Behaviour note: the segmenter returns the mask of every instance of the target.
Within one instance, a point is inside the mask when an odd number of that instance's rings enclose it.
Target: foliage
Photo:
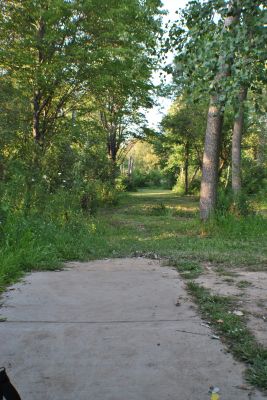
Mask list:
[[[139,141],[134,142],[132,147],[130,143],[130,149],[127,154],[125,165],[125,169],[127,168],[130,158],[133,160],[134,170],[136,169],[143,172],[146,172],[157,169],[160,160],[158,156],[155,152],[153,146],[149,142],[145,141],[137,140]]]
[[[244,168],[243,181],[244,190],[249,194],[256,194],[261,192],[266,193],[267,191],[267,171],[265,166],[258,163],[253,162],[251,159],[247,159],[243,164]]]
[[[94,213],[101,204],[115,204],[117,196],[113,181],[117,166],[110,152],[110,130],[123,129],[123,134],[115,145],[117,151],[134,128],[142,132],[145,122],[140,113],[140,108],[151,107],[154,86],[151,82],[151,76],[157,62],[155,50],[161,34],[161,4],[160,0],[132,1],[130,5],[127,0],[99,2],[95,0],[78,2],[32,0],[12,2],[1,0],[0,33],[0,105],[1,109],[0,126],[1,132],[0,145],[0,180],[2,195],[0,201],[2,209],[29,214],[42,211],[55,199],[60,213],[66,202],[63,195],[69,200],[69,211],[77,205],[86,213]],[[102,124],[104,113],[106,124]]]
[[[155,150],[161,161],[161,166],[164,172],[172,178],[174,189],[177,193],[183,194],[187,194],[191,192],[191,187],[195,179],[198,177],[202,161],[202,151],[205,126],[206,108],[206,104],[193,104],[187,96],[178,98],[171,107],[167,115],[163,118],[162,123],[163,134],[154,139]]]
[[[221,141],[223,120],[226,108],[230,106],[235,114],[238,110],[243,110],[243,104],[236,105],[240,98],[241,88],[244,94],[249,90],[249,94],[254,93],[261,94],[263,85],[266,81],[266,68],[263,48],[266,41],[266,30],[264,26],[266,8],[264,4],[247,1],[207,1],[195,0],[189,2],[185,8],[180,12],[179,19],[171,27],[165,51],[172,49],[175,53],[174,65],[166,70],[173,73],[174,81],[173,87],[179,97],[187,95],[195,102],[210,97],[210,104],[208,117],[202,171],[202,187],[200,205],[202,218],[206,220],[216,207],[217,184],[218,178],[224,175],[224,169],[229,162],[229,157],[221,156],[222,165],[218,165],[218,154],[221,148]],[[240,163],[239,159],[240,145],[239,140],[235,142],[233,161],[235,167],[232,172],[238,175],[238,182],[240,182]],[[188,193],[188,166],[185,162],[185,192]],[[229,170],[226,174],[225,184],[227,188],[229,181]],[[240,128],[244,125],[240,121]],[[236,184],[234,178],[232,184]]]
[[[162,186],[163,183],[164,185],[164,176],[163,174],[160,170],[157,169],[146,172],[142,170],[136,170],[131,174],[133,175],[129,176],[125,175],[120,177],[120,181],[124,186],[126,190],[131,191],[135,191],[139,188],[150,187],[158,187]]]
[[[245,217],[253,213],[252,205],[246,193],[242,192],[235,195],[230,191],[220,190],[218,196],[217,200],[217,204],[216,215],[223,215],[232,214],[236,216],[241,216]]]
[[[234,100],[241,84],[256,87],[258,81],[266,79],[264,71],[265,66],[264,45],[266,41],[266,32],[264,24],[265,7],[257,5],[249,0],[234,3],[236,8],[234,14],[240,17],[241,22],[232,27],[231,35],[227,30],[224,21],[228,16],[230,1],[205,1],[195,0],[189,2],[179,15],[179,20],[171,27],[169,37],[166,44],[166,48],[173,48],[175,52],[175,62],[173,68],[173,73],[179,88],[184,87],[196,98],[202,98],[204,94],[212,94],[218,91],[218,85],[222,90],[222,95]],[[222,60],[219,56],[223,48],[225,64],[230,63],[234,54],[234,61],[231,73],[225,76],[222,81],[215,78],[221,67]],[[225,98],[220,98],[221,103],[225,103]]]

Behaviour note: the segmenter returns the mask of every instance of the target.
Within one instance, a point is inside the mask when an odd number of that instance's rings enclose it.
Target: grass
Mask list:
[[[26,217],[19,213],[10,214],[0,226],[0,257],[1,261],[0,274],[0,291],[23,276],[24,273],[34,270],[55,269],[60,267],[65,260],[89,260],[136,255],[163,258],[167,264],[175,265],[185,279],[193,279],[201,274],[203,263],[208,262],[216,266],[216,272],[230,279],[233,274],[232,269],[236,267],[254,271],[266,269],[267,231],[266,219],[258,215],[246,218],[238,218],[223,216],[205,225],[201,224],[198,217],[198,198],[191,196],[182,197],[166,190],[153,190],[149,189],[123,196],[118,205],[98,210],[97,216],[87,216],[78,211],[58,212],[58,208],[49,205],[42,215],[32,214]],[[246,329],[245,322],[237,316],[227,313],[233,306],[232,300],[216,296],[211,296],[209,292],[189,281],[188,286],[191,293],[199,304],[201,312],[211,320],[237,357],[249,364],[248,377],[250,382],[262,388],[266,388],[267,377],[266,350],[259,346],[250,332]],[[225,320],[222,325],[215,322],[220,319]],[[247,283],[241,282],[242,287],[246,287]]]
[[[263,389],[267,389],[267,349],[257,343],[251,332],[247,329],[244,317],[235,316],[232,312],[235,307],[235,301],[228,297],[211,295],[210,292],[197,284],[193,282],[188,282],[188,289],[190,293],[195,299],[199,306],[200,311],[203,317],[209,320],[216,331],[220,335],[236,358],[246,363],[248,367],[246,371],[246,376],[249,383]]]
[[[197,213],[199,203],[195,197],[182,197],[176,196],[170,191],[144,191],[134,193],[124,199],[120,206],[106,212],[106,215],[101,215],[101,223],[106,226],[106,238],[109,245],[118,256],[128,255],[136,251],[143,252],[153,252],[158,254],[162,257],[168,257],[174,259],[184,259],[200,263],[209,261],[219,265],[225,269],[229,266],[242,266],[255,269],[262,269],[266,260],[266,252],[267,248],[265,237],[267,230],[266,220],[259,216],[246,219],[221,218],[217,224],[211,223],[204,226],[200,223]]]
[[[242,280],[240,281],[235,285],[239,288],[242,289],[244,289],[251,286],[252,284],[251,282],[244,280]]]

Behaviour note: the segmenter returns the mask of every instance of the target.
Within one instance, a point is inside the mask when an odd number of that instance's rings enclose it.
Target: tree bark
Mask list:
[[[240,90],[238,98],[239,103],[238,108],[238,112],[235,118],[234,122],[232,140],[232,189],[235,196],[241,191],[241,147],[242,137],[244,125],[244,103],[246,99],[247,95],[247,88],[243,86]]]
[[[36,142],[36,143],[40,144],[41,139],[40,120],[40,105],[41,95],[40,90],[36,90],[38,91],[35,91],[33,101],[33,136]]]
[[[225,101],[220,100],[225,94],[222,89],[218,89],[211,97],[208,112],[204,151],[203,157],[202,174],[200,197],[200,216],[201,220],[206,221],[212,214],[215,210],[217,193],[218,179],[219,154],[220,148],[224,114],[224,109]],[[220,88],[222,82],[230,73],[230,68],[233,61],[231,58],[225,59],[223,49],[219,60],[220,68],[215,78],[215,84]],[[224,29],[229,30],[238,21],[239,17],[238,6],[240,0],[232,0],[229,4],[228,14],[224,22]]]
[[[190,143],[186,142],[185,147],[185,161],[184,165],[185,175],[185,195],[188,195],[189,189],[189,175],[188,177],[189,171],[189,144]]]
[[[207,220],[215,208],[217,191],[218,172],[219,162],[219,154],[223,121],[223,113],[217,99],[217,96],[212,96],[208,112],[207,124],[202,169],[201,191],[200,196],[200,216],[202,220]]]
[[[41,132],[40,126],[41,110],[41,106],[42,94],[40,88],[38,88],[34,91],[33,100],[33,136],[37,144],[42,145],[43,138],[43,134]],[[43,41],[45,34],[45,24],[42,18],[41,18],[39,22],[39,24],[37,32],[37,36],[38,46],[37,44],[38,52],[38,60],[39,66],[43,63],[44,59],[44,55],[42,45],[43,47]]]
[[[258,165],[262,166],[266,163],[267,157],[267,150],[266,152],[267,144],[267,115],[265,115],[261,117],[260,122],[259,143],[257,151],[257,161]]]
[[[127,172],[128,177],[131,177],[133,173],[133,172],[134,161],[131,155],[128,162],[128,174]]]

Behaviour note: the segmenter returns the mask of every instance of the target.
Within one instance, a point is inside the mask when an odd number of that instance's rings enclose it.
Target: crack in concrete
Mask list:
[[[96,325],[100,324],[104,325],[115,324],[131,324],[138,323],[136,324],[149,323],[153,323],[180,322],[185,322],[190,320],[154,320],[132,321],[14,321],[10,320],[8,321],[2,321],[2,324],[55,324],[59,325],[63,324],[67,325],[68,324],[81,324]],[[179,329],[174,330],[177,332],[195,335],[204,336],[210,336],[210,333],[205,333],[195,332]]]
[[[158,320],[118,320],[96,321],[62,321],[40,320],[5,320],[1,321],[1,324],[10,323],[32,323],[59,324],[125,324],[130,323],[128,324],[137,323],[155,323],[176,322],[184,322],[191,321],[191,319],[162,319]]]

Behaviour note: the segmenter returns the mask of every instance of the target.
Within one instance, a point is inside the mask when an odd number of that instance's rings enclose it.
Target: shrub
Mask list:
[[[230,214],[238,216],[246,216],[253,213],[253,209],[251,204],[246,193],[242,192],[240,194],[236,195],[229,191],[225,190],[225,191],[221,190],[218,194],[217,203],[216,214],[221,215]]]
[[[132,178],[127,175],[120,175],[116,180],[116,188],[119,192],[128,191],[136,191],[137,189],[137,187],[135,185],[135,183]]]
[[[157,169],[146,172],[136,169],[130,177],[127,175],[123,175],[116,179],[116,186],[120,188],[124,189],[128,191],[136,191],[138,187],[139,188],[150,187],[157,187],[161,186],[164,181],[164,179],[163,175],[161,171]]]
[[[246,160],[244,163],[243,183],[243,187],[247,194],[256,194],[260,192],[267,192],[267,171],[265,167],[264,166],[253,163]]]

